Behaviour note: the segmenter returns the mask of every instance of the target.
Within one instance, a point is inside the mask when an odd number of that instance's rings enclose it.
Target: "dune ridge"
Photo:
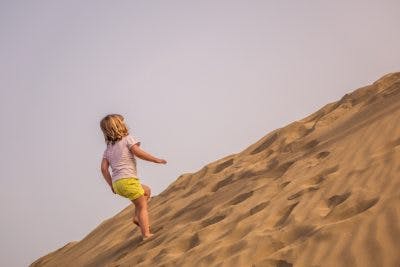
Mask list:
[[[165,190],[150,201],[150,217],[155,238],[141,243],[140,232],[131,222],[133,206],[129,205],[115,216],[103,222],[79,242],[70,242],[63,247],[37,260],[30,266],[262,266],[400,266],[400,195],[398,191],[400,181],[400,73],[391,73],[368,85],[343,96],[339,101],[325,105],[321,109],[305,118],[273,131],[241,152],[230,155],[205,166],[197,172],[183,174]]]

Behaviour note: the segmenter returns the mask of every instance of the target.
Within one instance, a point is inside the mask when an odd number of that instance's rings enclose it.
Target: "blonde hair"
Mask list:
[[[124,121],[124,117],[122,115],[118,114],[110,114],[106,116],[100,121],[100,127],[103,133],[105,140],[107,144],[114,144],[121,139],[129,134],[128,129]]]

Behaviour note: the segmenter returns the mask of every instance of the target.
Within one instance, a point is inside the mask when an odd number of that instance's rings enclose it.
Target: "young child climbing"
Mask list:
[[[141,159],[156,163],[163,164],[167,163],[164,159],[160,159],[153,156],[140,148],[140,142],[130,135],[126,124],[122,115],[116,114],[109,114],[102,119],[100,123],[100,127],[103,133],[107,146],[104,152],[101,164],[101,171],[104,178],[111,188],[112,192],[122,196],[131,200],[135,206],[135,212],[133,218],[133,222],[139,226],[141,230],[143,240],[148,238],[154,235],[150,232],[147,202],[149,200],[151,192],[148,186],[141,184],[137,174],[136,163],[136,156]],[[109,167],[111,166],[112,176],[109,171]]]

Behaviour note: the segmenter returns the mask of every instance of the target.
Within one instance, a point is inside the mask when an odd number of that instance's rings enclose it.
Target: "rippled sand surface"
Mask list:
[[[132,222],[133,205],[129,206],[113,217],[103,222],[79,242],[72,242],[34,262],[31,266],[254,266],[400,266],[400,73],[393,73],[383,77],[371,85],[356,90],[335,103],[331,103],[307,117],[272,132],[240,153],[228,156],[205,166],[196,173],[183,174],[163,192],[150,201],[150,217],[155,237],[142,243],[139,230]]]

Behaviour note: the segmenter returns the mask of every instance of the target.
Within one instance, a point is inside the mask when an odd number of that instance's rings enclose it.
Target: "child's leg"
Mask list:
[[[147,206],[147,201],[145,196],[141,196],[133,201],[136,210],[135,211],[138,217],[140,228],[141,228],[142,236],[145,237],[151,236],[151,234],[149,228],[149,222]]]
[[[147,201],[149,201],[149,200],[151,196],[151,191],[150,187],[146,186],[148,185],[141,184],[142,187],[144,191],[144,196],[145,196]],[[135,207],[135,212],[133,220],[133,223],[137,225],[137,226],[141,226],[139,225],[138,216],[138,208]]]
[[[150,187],[146,186],[148,185],[141,184],[144,191],[144,195],[148,201],[151,195],[151,191]]]
[[[138,218],[139,209],[135,206],[135,210],[133,219],[133,223],[138,226],[140,227],[139,221]]]

